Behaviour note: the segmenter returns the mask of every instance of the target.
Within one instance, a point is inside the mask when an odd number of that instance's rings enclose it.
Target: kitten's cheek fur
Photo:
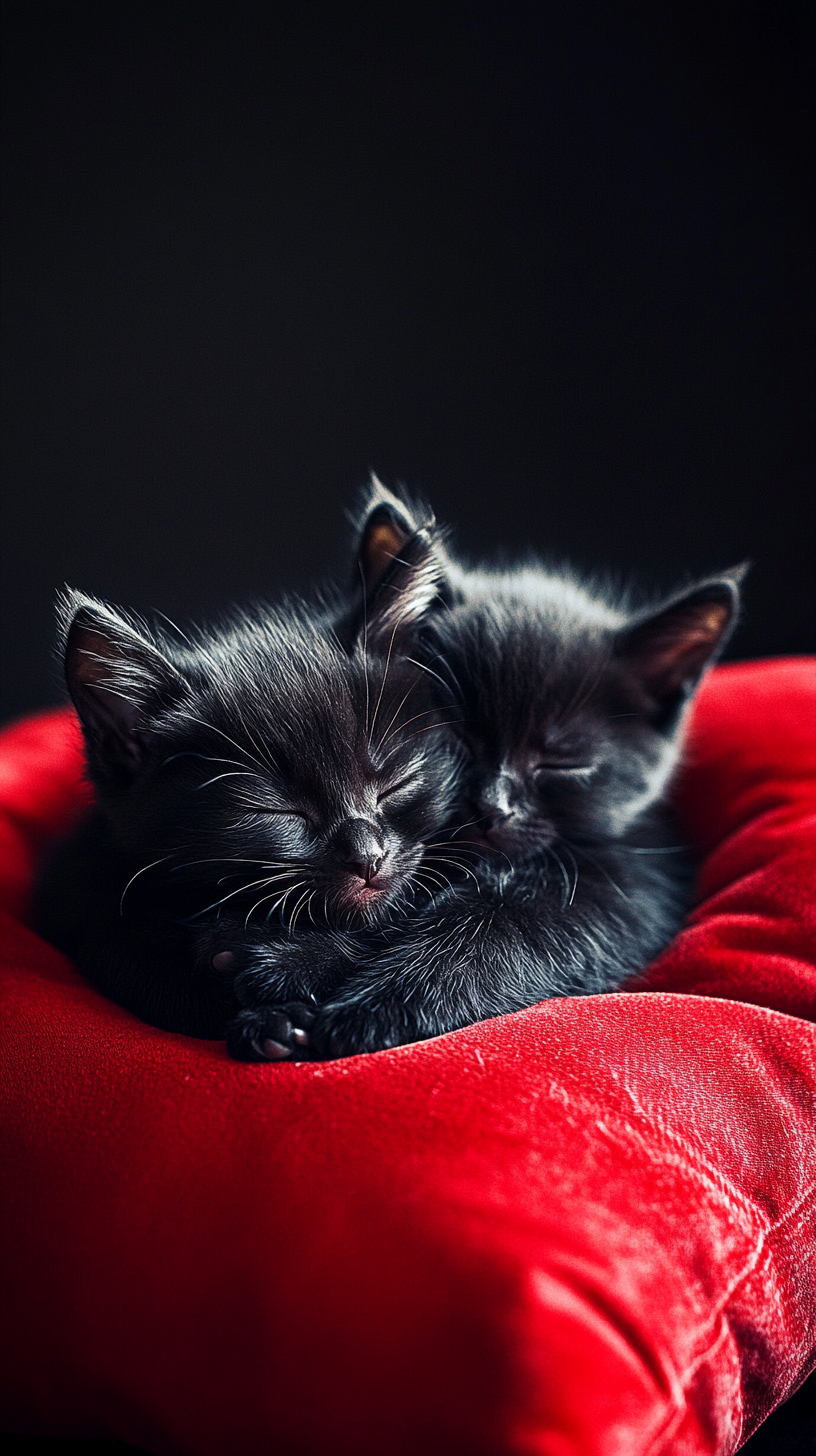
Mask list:
[[[387,918],[391,905],[391,888],[382,890],[366,886],[361,882],[359,887],[347,888],[337,895],[333,907],[336,915],[362,927],[378,925]]]

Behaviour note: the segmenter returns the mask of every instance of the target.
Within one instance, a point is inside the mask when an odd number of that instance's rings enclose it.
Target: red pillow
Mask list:
[[[521,1456],[700,1456],[731,1452],[812,1367],[816,1354],[814,1254],[816,1034],[816,938],[813,928],[816,682],[810,663],[788,661],[720,668],[700,692],[679,799],[691,833],[704,854],[699,903],[688,926],[647,975],[648,991],[552,1002],[418,1045],[327,1064],[236,1065],[220,1046],[155,1031],[93,992],[62,957],[9,917],[3,926],[5,1073],[1,1426],[26,1432],[117,1436],[157,1453],[254,1456],[258,1453],[512,1453]],[[5,733],[9,858],[0,861],[6,903],[20,910],[38,845],[73,814],[81,794],[76,730],[69,715],[49,714]]]

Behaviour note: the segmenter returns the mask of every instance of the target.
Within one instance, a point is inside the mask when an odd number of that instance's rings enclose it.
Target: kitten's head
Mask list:
[[[664,792],[678,756],[685,711],[705,670],[725,644],[737,618],[742,568],[698,582],[651,609],[633,613],[569,577],[529,568],[510,573],[464,571],[449,560],[438,537],[431,547],[436,568],[436,596],[420,627],[423,659],[457,699],[462,721],[458,728],[469,766],[467,829],[460,837],[518,860],[559,839],[588,843],[622,836]],[[413,507],[377,486],[369,508],[372,519],[389,512],[393,530],[409,541],[418,524]],[[392,555],[401,549],[395,537]]]
[[[226,625],[184,641],[90,598],[71,592],[64,601],[66,678],[84,730],[90,774],[121,845],[146,864],[162,860],[164,874],[201,888],[202,907],[218,902],[261,916],[280,912],[286,923],[311,916],[341,927],[377,923],[409,891],[426,842],[434,838],[450,815],[458,783],[460,752],[427,688],[432,678],[405,655],[408,640],[398,620],[416,621],[415,570],[408,566],[395,576],[380,609],[369,610],[345,647],[333,637],[329,615],[296,604],[235,615]]]

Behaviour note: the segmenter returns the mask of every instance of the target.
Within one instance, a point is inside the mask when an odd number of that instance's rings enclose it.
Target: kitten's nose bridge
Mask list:
[[[485,818],[495,822],[511,817],[516,811],[519,798],[520,787],[514,775],[503,768],[490,780],[484,786],[480,796],[480,806],[485,813]]]
[[[332,846],[334,853],[341,863],[368,884],[375,878],[383,862],[385,847],[382,837],[373,822],[359,818],[351,818],[344,821],[336,831],[332,839]]]

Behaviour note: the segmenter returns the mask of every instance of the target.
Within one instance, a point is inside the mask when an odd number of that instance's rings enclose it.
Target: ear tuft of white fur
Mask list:
[[[368,484],[361,492],[357,509],[351,512],[351,522],[358,537],[362,532],[369,516],[378,506],[386,506],[403,521],[411,534],[422,528],[433,529],[436,523],[434,514],[427,502],[420,497],[411,494],[402,486],[392,489],[386,486],[372,470]]]

